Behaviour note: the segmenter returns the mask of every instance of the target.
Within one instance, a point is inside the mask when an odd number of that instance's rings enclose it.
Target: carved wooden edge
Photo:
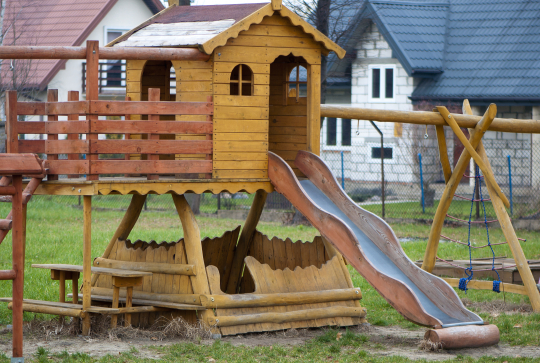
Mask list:
[[[295,161],[296,166],[322,191],[333,201],[338,201],[337,205],[351,220],[363,232],[387,255],[406,276],[410,278],[431,301],[449,316],[462,321],[476,321],[480,319],[477,315],[467,310],[452,287],[442,279],[421,269],[408,258],[390,226],[382,219],[376,215],[359,207],[341,188],[333,175],[324,162],[315,154],[305,151],[299,151]],[[361,219],[363,223],[359,223]]]
[[[287,198],[310,222],[313,226],[319,230],[324,237],[336,246],[349,262],[391,305],[407,319],[417,324],[427,326],[439,326],[443,323],[426,312],[411,289],[399,281],[380,272],[366,259],[356,238],[350,229],[337,218],[319,209],[311,199],[306,195],[289,165],[274,153],[269,152],[269,176],[276,190]]]

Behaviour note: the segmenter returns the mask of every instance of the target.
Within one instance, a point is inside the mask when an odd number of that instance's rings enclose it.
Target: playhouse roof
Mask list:
[[[228,39],[237,37],[240,32],[248,29],[251,25],[260,23],[265,16],[272,16],[275,12],[289,19],[293,25],[301,27],[305,33],[310,35],[325,48],[327,52],[334,51],[341,59],[345,54],[344,50],[296,14],[282,5],[279,10],[274,10],[272,4],[257,3],[257,4],[222,5],[200,6],[170,6],[155,16],[108,44],[108,46],[131,47],[197,47],[207,54],[211,54],[216,47],[225,45]]]

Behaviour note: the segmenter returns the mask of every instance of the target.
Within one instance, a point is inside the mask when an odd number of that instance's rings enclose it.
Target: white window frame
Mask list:
[[[351,145],[344,145],[346,146],[341,145],[342,139],[342,118],[336,118],[336,145],[328,145],[327,142],[328,137],[327,130],[327,118],[325,118],[322,127],[323,132],[320,133],[323,134],[323,140],[322,149],[325,150],[351,151],[354,140],[352,129],[352,121],[351,124]]]
[[[397,69],[396,65],[390,64],[369,64],[368,67],[368,101],[371,103],[392,103],[396,102],[396,79]],[[372,79],[373,69],[377,69],[377,68],[381,70],[380,81],[380,98],[372,98],[373,84]],[[392,98],[388,98],[384,97],[386,93],[386,69],[393,69],[393,77],[394,75],[393,83],[393,87]]]

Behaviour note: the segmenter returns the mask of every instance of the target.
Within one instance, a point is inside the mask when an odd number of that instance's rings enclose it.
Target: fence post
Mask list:
[[[513,215],[513,206],[512,187],[512,182],[511,163],[511,156],[509,155],[507,155],[508,162],[509,178],[509,185],[510,203],[510,214]]]
[[[373,121],[370,120],[371,125],[376,129],[380,136],[380,148],[381,170],[381,190],[382,212],[382,218],[386,217],[385,216],[385,201],[384,168],[384,136],[382,132],[376,125]]]
[[[342,189],[345,190],[344,173],[344,154],[342,150],[341,153],[341,179]]]
[[[418,153],[419,164],[420,178],[421,190],[421,194],[422,210],[424,214],[425,212],[425,201],[424,196],[423,179],[422,162],[422,158],[421,153]]]

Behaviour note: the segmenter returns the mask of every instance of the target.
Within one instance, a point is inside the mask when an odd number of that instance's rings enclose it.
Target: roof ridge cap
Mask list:
[[[450,6],[450,1],[448,0],[442,0],[438,2],[422,2],[411,0],[404,1],[396,0],[368,0],[368,2],[376,4],[382,4],[403,5],[425,6]]]

